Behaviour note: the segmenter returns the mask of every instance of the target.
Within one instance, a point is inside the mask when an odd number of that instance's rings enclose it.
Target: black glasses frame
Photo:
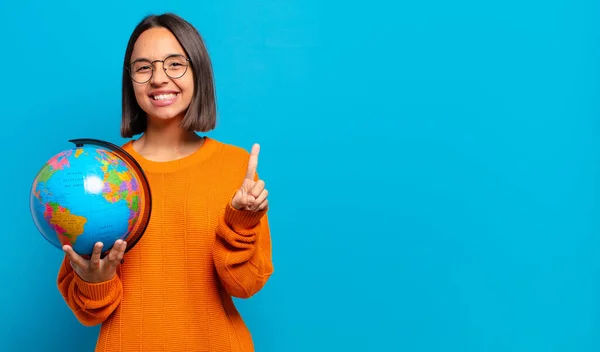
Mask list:
[[[164,60],[157,60],[151,61],[144,59],[137,59],[130,63],[127,69],[131,78],[134,82],[142,84],[147,82],[151,80],[153,76],[156,69],[154,65],[156,62],[160,62],[162,64],[162,68],[165,73],[169,78],[176,79],[182,77],[187,71],[190,64],[190,59],[182,55],[178,54],[168,55]],[[164,62],[173,57],[179,57],[184,58],[186,62],[185,69],[180,75],[174,76],[170,75],[164,65]],[[147,62],[151,65],[152,70],[151,74],[147,80],[143,81],[136,81],[133,77],[134,73],[132,70],[132,65],[139,62]]]

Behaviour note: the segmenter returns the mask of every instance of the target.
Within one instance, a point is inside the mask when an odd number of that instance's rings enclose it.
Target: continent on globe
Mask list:
[[[87,220],[85,217],[72,214],[69,210],[53,202],[48,202],[46,206],[46,212],[44,215],[56,231],[58,236],[60,236],[59,240],[62,243],[67,243],[71,245],[75,244],[78,236],[84,232],[84,226]]]
[[[112,203],[124,200],[127,204],[130,211],[129,224],[129,231],[133,227],[137,219],[139,212],[139,186],[136,179],[132,177],[131,171],[121,169],[122,163],[112,155],[104,151],[98,150],[99,160],[102,165],[102,169],[105,173],[103,194],[107,201]]]

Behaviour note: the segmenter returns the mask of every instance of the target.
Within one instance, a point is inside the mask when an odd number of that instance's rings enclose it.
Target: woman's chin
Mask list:
[[[150,111],[147,111],[147,115],[153,120],[162,121],[166,121],[178,119],[182,119],[186,112],[179,109],[168,109],[164,108],[162,109],[150,109]]]

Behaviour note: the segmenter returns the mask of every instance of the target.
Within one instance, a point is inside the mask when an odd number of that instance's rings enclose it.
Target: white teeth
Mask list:
[[[155,100],[162,100],[173,99],[178,95],[174,93],[170,94],[168,94],[154,95],[153,98]]]

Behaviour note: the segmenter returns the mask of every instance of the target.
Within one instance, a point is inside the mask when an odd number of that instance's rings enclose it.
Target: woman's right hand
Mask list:
[[[92,283],[98,283],[111,280],[116,274],[116,268],[121,262],[125,252],[126,242],[122,240],[117,240],[107,255],[101,259],[101,255],[103,246],[102,242],[97,242],[94,247],[93,254],[89,260],[84,258],[75,252],[71,246],[65,245],[62,247],[69,259],[73,269],[82,280]]]

